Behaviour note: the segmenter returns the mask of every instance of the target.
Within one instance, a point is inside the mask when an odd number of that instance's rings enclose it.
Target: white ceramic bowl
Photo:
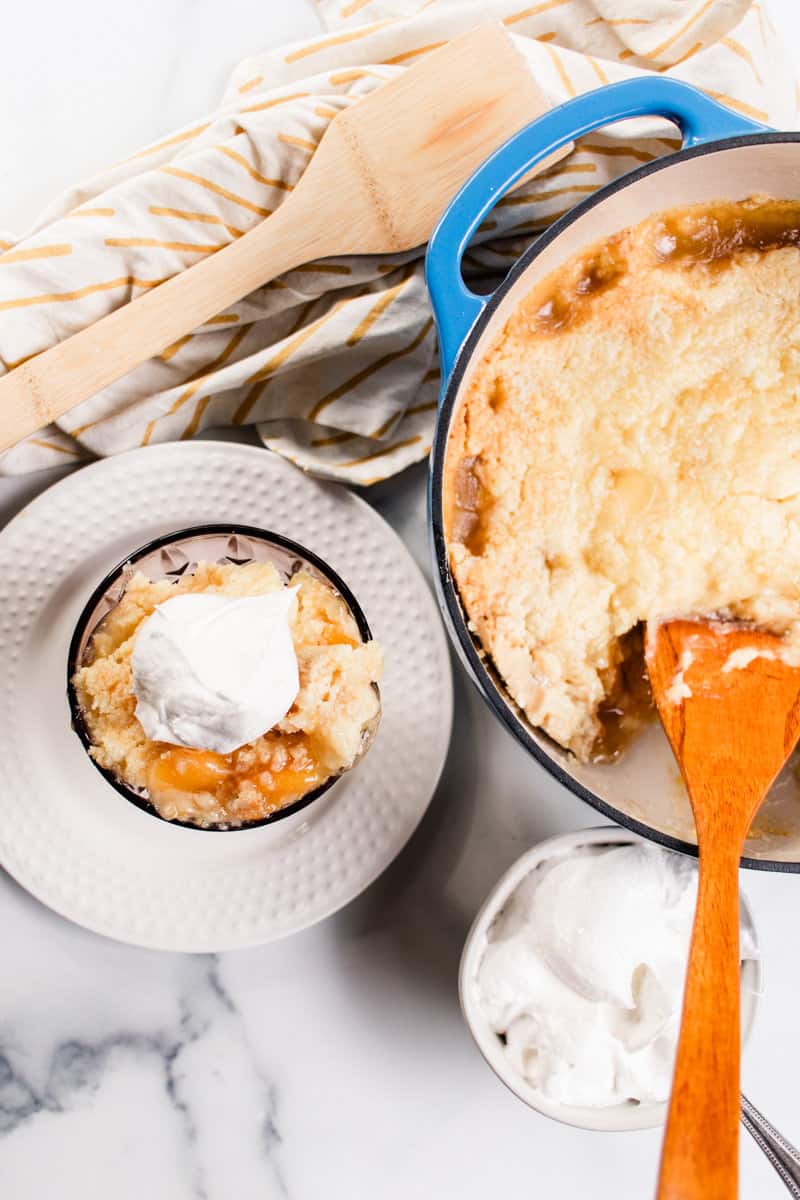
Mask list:
[[[530,1085],[514,1068],[506,1056],[503,1044],[489,1023],[479,1003],[476,978],[492,924],[522,880],[539,865],[550,859],[563,857],[584,846],[615,846],[635,843],[641,840],[637,835],[614,826],[604,826],[550,838],[529,850],[517,860],[495,886],[477,915],[466,941],[461,960],[459,978],[460,1001],[465,1021],[483,1056],[500,1080],[520,1099],[538,1112],[567,1124],[587,1129],[611,1132],[657,1127],[665,1121],[667,1104],[641,1104],[631,1101],[604,1108],[567,1105],[552,1100]],[[759,997],[762,991],[763,971],[761,960],[744,960],[741,973],[742,995],[742,1039],[746,1040],[751,1030]],[[751,911],[744,896],[741,896],[741,925],[749,930],[757,947],[758,939]]]

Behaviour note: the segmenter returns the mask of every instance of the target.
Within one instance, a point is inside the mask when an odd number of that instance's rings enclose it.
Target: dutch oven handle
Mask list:
[[[426,259],[426,278],[438,330],[443,390],[462,344],[490,297],[473,293],[464,283],[461,267],[462,257],[474,233],[500,198],[531,168],[564,145],[610,123],[633,117],[660,116],[673,121],[681,131],[684,148],[723,138],[766,132],[768,127],[749,121],[691,86],[672,79],[645,77],[613,84],[578,96],[545,114],[514,134],[477,169],[449,205],[430,238]]]

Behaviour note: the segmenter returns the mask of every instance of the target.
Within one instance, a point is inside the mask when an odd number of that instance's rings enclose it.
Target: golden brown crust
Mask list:
[[[641,622],[679,613],[725,610],[796,634],[800,602],[800,216],[800,203],[759,200],[667,211],[589,250],[540,283],[516,310],[476,367],[452,423],[445,466],[445,518],[453,573],[472,628],[528,718],[582,758],[589,757],[601,729],[598,715],[622,657],[621,639]]]

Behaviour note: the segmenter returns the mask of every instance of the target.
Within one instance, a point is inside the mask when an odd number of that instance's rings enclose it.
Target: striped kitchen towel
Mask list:
[[[553,104],[608,82],[654,72],[692,82],[747,116],[786,129],[798,121],[795,79],[761,0],[544,0],[526,6],[522,0],[317,0],[328,30],[318,38],[254,56],[237,67],[218,111],[140,151],[63,196],[20,238],[0,234],[0,371],[15,366],[232,241],[276,209],[300,177],[331,118],[444,42],[486,20],[501,20],[515,37],[541,87]],[[380,480],[423,458],[430,448],[439,380],[435,335],[424,285],[421,251],[307,264],[264,286],[36,435],[3,455],[1,471],[15,473],[191,435],[208,426],[255,425],[264,444],[313,472],[361,485]],[[570,156],[501,201],[465,260],[473,280],[494,280],[547,224],[606,181],[677,146],[675,128],[654,119],[611,129],[579,141]]]

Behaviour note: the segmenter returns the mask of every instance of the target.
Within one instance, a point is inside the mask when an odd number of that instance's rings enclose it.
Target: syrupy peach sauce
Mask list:
[[[616,286],[630,271],[665,264],[693,267],[722,265],[737,253],[749,250],[762,252],[787,246],[800,246],[800,201],[755,197],[742,201],[719,201],[666,210],[642,225],[649,254],[643,261],[628,244],[624,233],[613,236],[571,259],[542,282],[522,304],[532,334],[560,333],[573,325],[590,310],[592,299]]]
[[[480,478],[480,464],[478,456],[469,456],[461,459],[456,470],[450,496],[448,525],[450,538],[454,541],[464,545],[472,554],[478,556],[483,552],[485,536],[485,521],[488,514],[488,501],[484,493]]]
[[[237,822],[260,820],[296,801],[323,783],[329,775],[316,755],[312,740],[302,733],[294,734],[266,734],[257,745],[249,744],[227,755],[163,744],[160,754],[150,765],[148,776],[148,790],[150,798],[160,813],[168,819],[180,819],[186,801],[190,795],[192,806],[219,821],[221,812]]]
[[[742,202],[726,201],[671,210],[653,220],[651,242],[656,261],[688,266],[721,264],[739,252],[751,250],[763,252],[783,247],[800,245],[800,201],[753,198]]]
[[[554,284],[541,298],[541,302],[531,304],[530,317],[533,332],[542,333],[560,332],[575,322],[587,308],[592,298],[616,285],[627,271],[627,262],[619,247],[618,239],[611,239],[583,256],[567,264],[558,274]]]
[[[638,625],[627,633],[620,641],[621,661],[610,669],[605,683],[606,697],[598,710],[601,732],[592,749],[590,759],[596,763],[608,763],[616,761],[646,723],[654,719],[655,709],[644,655],[644,626]]]

